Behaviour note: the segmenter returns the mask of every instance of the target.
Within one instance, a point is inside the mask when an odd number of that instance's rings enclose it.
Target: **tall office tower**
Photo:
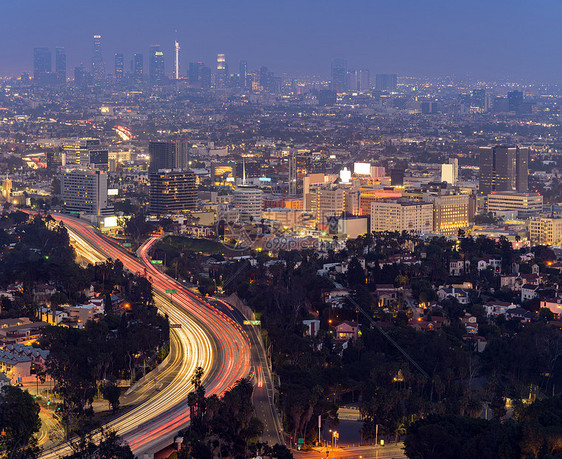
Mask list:
[[[225,88],[227,84],[228,70],[226,61],[225,54],[217,54],[216,80],[215,84],[217,88]]]
[[[174,142],[152,141],[149,144],[149,155],[150,159],[149,168],[149,172],[157,172],[163,169],[170,170],[179,168],[177,162],[176,146]]]
[[[391,184],[393,186],[403,186],[404,184],[405,170],[403,167],[396,167],[390,170]]]
[[[529,175],[528,166],[528,148],[521,148],[517,147],[516,156],[516,190],[519,192],[525,192],[529,191],[528,179]]]
[[[383,91],[392,92],[396,91],[397,87],[397,74],[376,74],[375,89],[378,91]]]
[[[200,83],[202,88],[205,89],[209,89],[211,86],[211,68],[206,66],[202,66],[200,69]]]
[[[196,86],[200,84],[201,76],[201,69],[205,65],[201,62],[191,62],[189,63],[188,72],[188,76],[189,84],[193,86]]]
[[[100,216],[111,212],[112,209],[107,206],[107,173],[99,170],[89,170],[74,168],[63,168],[60,178],[61,182],[61,195],[64,211],[68,213],[73,213],[84,212],[87,214]]]
[[[369,70],[364,69],[362,70],[353,70],[348,72],[348,77],[349,89],[353,91],[363,91],[368,90],[370,86],[369,77]]]
[[[485,89],[474,89],[471,94],[471,106],[474,107],[478,108],[482,110],[486,109],[486,93]]]
[[[304,177],[311,172],[311,155],[296,154],[298,152],[292,151],[289,157],[289,194],[294,195],[303,193],[304,182],[303,181]]]
[[[133,77],[135,82],[140,84],[143,80],[144,63],[143,54],[135,53],[133,57]]]
[[[105,66],[102,51],[101,39],[101,35],[94,35],[93,51],[93,55],[91,61],[91,73],[94,81],[103,81],[105,78]]]
[[[89,84],[91,79],[91,75],[87,71],[83,65],[81,65],[74,68],[74,81],[76,85],[81,86],[85,86]]]
[[[240,61],[239,66],[239,86],[242,88],[246,88],[248,85],[248,68],[247,61]]]
[[[528,148],[500,146],[493,147],[480,147],[479,154],[480,173],[479,186],[480,193],[485,194],[489,194],[493,191],[507,191],[528,192]]]
[[[342,59],[333,59],[331,66],[331,88],[338,92],[343,92],[348,89],[347,78],[347,62]]]
[[[183,170],[189,170],[191,158],[190,157],[190,152],[192,144],[189,139],[179,139],[174,142],[176,149],[176,155],[175,164],[176,168]]]
[[[56,79],[57,83],[62,84],[66,83],[66,75],[67,71],[66,58],[66,53],[64,47],[57,47],[55,53],[55,67]]]
[[[52,58],[51,51],[47,48],[41,47],[43,48],[35,48],[34,51],[33,67],[34,69],[34,77],[35,83],[43,84],[49,81],[52,68]]]
[[[115,77],[116,81],[122,81],[124,77],[124,55],[121,53],[116,53],[114,57],[115,73]]]
[[[157,84],[155,85],[163,84],[165,80],[165,76],[164,55],[159,44],[150,46],[149,65],[149,75],[151,84]]]
[[[508,92],[507,96],[508,100],[509,111],[518,112],[522,105],[523,105],[524,99],[523,92],[515,90],[515,91]]]
[[[197,196],[195,175],[192,171],[163,170],[149,173],[150,184],[149,203],[149,210],[152,215],[163,215],[185,213],[196,209],[197,205]]]
[[[358,78],[359,86],[358,90],[361,91],[365,91],[370,89],[370,71],[367,69],[360,69],[358,74]]]
[[[174,79],[178,80],[179,78],[179,54],[180,48],[179,43],[176,39],[175,42],[175,72]]]

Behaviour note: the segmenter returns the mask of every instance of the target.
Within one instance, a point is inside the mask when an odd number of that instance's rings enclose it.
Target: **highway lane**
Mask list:
[[[260,333],[260,326],[248,325],[244,327],[248,332],[252,344],[251,351],[251,364],[255,375],[254,382],[253,402],[255,410],[256,416],[263,422],[264,428],[261,440],[267,442],[271,445],[277,443],[284,444],[284,440],[281,433],[282,425],[278,415],[274,400],[274,386],[273,379],[268,361]],[[235,319],[238,323],[242,323],[248,319],[238,309],[234,308],[226,302],[218,298],[213,298],[216,302],[223,306],[224,310]]]
[[[221,394],[249,373],[250,345],[248,337],[242,328],[232,320],[185,289],[179,284],[158,270],[150,263],[147,252],[156,239],[151,239],[143,249],[142,261],[138,259],[98,233],[87,223],[68,216],[53,214],[54,219],[63,221],[71,233],[77,252],[92,259],[109,257],[120,260],[128,271],[146,276],[151,282],[155,293],[155,301],[161,312],[168,315],[171,323],[180,326],[171,330],[172,340],[179,346],[176,358],[182,361],[176,376],[169,384],[161,389],[156,396],[111,422],[104,427],[117,431],[130,446],[135,454],[152,451],[164,442],[171,440],[177,431],[186,426],[189,420],[189,413],[186,402],[187,394],[192,390],[191,377],[197,365],[203,367],[205,374],[203,381],[208,394]],[[43,458],[58,457],[69,450],[68,446],[63,445],[45,452]],[[172,302],[165,291],[174,287],[177,291]]]

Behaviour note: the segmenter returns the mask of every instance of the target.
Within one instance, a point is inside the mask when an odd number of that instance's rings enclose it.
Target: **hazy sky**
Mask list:
[[[247,60],[251,70],[265,64],[277,73],[313,73],[328,76],[331,58],[346,57],[350,68],[368,68],[373,72],[412,75],[451,75],[487,78],[559,81],[562,70],[562,0],[556,0],[199,0],[0,0],[0,74],[18,74],[23,71],[31,71],[33,47],[66,47],[69,70],[81,62],[89,65],[92,49],[92,34],[101,32],[107,69],[113,71],[113,53],[124,52],[127,64],[133,52],[147,53],[149,44],[162,44],[166,55],[167,73],[171,73],[174,32],[176,28],[181,46],[181,65],[184,72],[189,61],[202,60],[213,66],[216,53],[225,52],[232,71],[237,71],[239,59]]]

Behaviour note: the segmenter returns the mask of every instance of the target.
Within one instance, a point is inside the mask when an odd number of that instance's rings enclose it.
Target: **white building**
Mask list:
[[[90,170],[74,168],[64,168],[61,173],[61,194],[64,207],[66,213],[83,212],[90,215],[95,215],[99,216],[111,213],[111,208],[108,208],[107,201],[108,188],[107,183],[107,173],[99,170]]]
[[[250,222],[248,221],[258,222],[262,219],[263,196],[263,191],[255,187],[244,185],[240,185],[233,193],[233,207],[239,211],[240,215],[240,220],[244,222]]]

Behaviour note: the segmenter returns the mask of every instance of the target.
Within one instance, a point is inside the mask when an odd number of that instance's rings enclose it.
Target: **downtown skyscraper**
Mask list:
[[[66,55],[65,48],[61,47],[57,47],[55,53],[55,66],[56,82],[59,84],[65,84],[67,75],[67,70]]]
[[[93,79],[97,82],[105,80],[105,65],[102,52],[101,35],[97,34],[93,38],[93,53],[91,61],[91,72]]]
[[[42,47],[34,49],[33,68],[33,76],[36,83],[38,84],[47,82],[50,76],[52,68],[52,58],[51,51],[47,48]]]
[[[151,84],[158,85],[163,83],[165,79],[164,55],[161,49],[161,45],[150,45],[149,62],[149,75]]]

